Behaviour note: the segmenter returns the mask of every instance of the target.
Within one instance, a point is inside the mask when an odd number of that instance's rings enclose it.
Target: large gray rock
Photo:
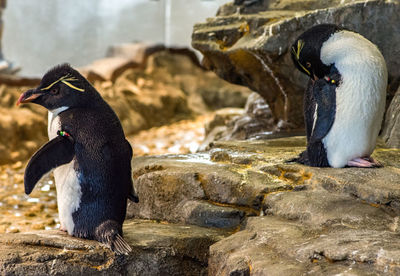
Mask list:
[[[400,208],[400,150],[378,147],[373,156],[385,166],[378,169],[341,168],[314,168],[285,162],[305,149],[305,137],[292,137],[259,141],[221,141],[212,143],[208,152],[188,155],[171,155],[136,158],[133,162],[134,185],[142,201],[129,205],[129,215],[134,217],[181,222],[202,226],[237,229],[241,230],[211,246],[208,275],[271,275],[297,275],[309,272],[317,274],[336,274],[352,272],[356,275],[372,275],[386,272],[399,273],[398,268],[392,264],[400,262],[400,254],[398,241]]]
[[[236,1],[221,7],[216,17],[207,20],[207,22],[195,25],[192,36],[192,45],[204,55],[204,64],[215,71],[219,76],[233,83],[244,85],[249,87],[264,97],[271,109],[276,122],[283,121],[290,124],[281,124],[285,127],[303,127],[302,102],[303,94],[307,81],[307,77],[294,68],[290,56],[289,45],[305,30],[319,23],[335,23],[358,32],[379,46],[387,62],[390,80],[397,81],[400,76],[400,53],[397,46],[400,42],[400,2],[388,0],[382,1],[310,1],[294,0],[278,1],[260,0],[258,1]]]
[[[208,148],[208,145],[214,141],[240,140],[251,139],[260,139],[271,134],[276,127],[269,106],[259,94],[253,92],[248,98],[244,110],[236,108],[227,108],[218,110],[215,114],[213,119],[205,125],[206,136],[202,144],[199,148],[199,150],[204,150]]]
[[[249,218],[245,229],[211,246],[209,264],[209,275],[335,275],[378,275],[386,273],[390,275],[396,275],[400,272],[398,266],[393,264],[400,262],[400,254],[397,228],[394,232],[389,228],[379,231],[361,228],[338,221],[335,225],[319,228],[307,226],[296,221],[267,216],[261,217]]]
[[[124,223],[124,237],[134,250],[127,256],[117,256],[98,242],[74,238],[60,231],[39,231],[21,234],[0,234],[0,274],[5,275],[206,275],[209,246],[226,236],[227,232],[219,230],[202,228],[194,226],[176,225],[136,220],[131,220]]]
[[[391,147],[400,148],[400,86],[392,101],[387,111],[384,124],[382,136],[387,145]]]

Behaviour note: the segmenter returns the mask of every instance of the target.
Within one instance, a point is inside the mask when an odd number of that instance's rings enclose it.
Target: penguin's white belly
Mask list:
[[[74,223],[72,215],[75,211],[79,209],[82,194],[77,173],[74,169],[74,160],[69,163],[61,166],[55,169],[54,172],[55,181],[57,193],[57,197],[59,216],[60,222],[62,227],[72,236],[74,228]]]
[[[363,157],[367,157],[371,155],[375,147],[377,138],[381,125],[383,114],[382,103],[374,101],[369,103],[356,101],[358,102],[338,103],[334,123],[331,129],[323,141],[327,154],[327,158],[330,165],[337,168],[346,166],[349,161],[355,158]],[[338,91],[340,94],[342,91]]]
[[[347,162],[355,158],[363,157],[367,157],[373,152],[382,122],[385,106],[386,97],[387,75],[386,64],[383,57],[375,45],[358,34],[346,31],[341,31],[333,35],[326,41],[321,49],[321,59],[325,65],[335,64],[342,77],[341,82],[336,90],[336,108],[335,119],[331,129],[322,141],[325,147],[329,164],[333,167],[343,167],[347,165]]]
[[[82,194],[78,175],[74,168],[74,163],[77,162],[73,159],[70,163],[61,166],[55,169],[54,172],[55,181],[57,193],[57,199],[60,223],[62,228],[64,228],[72,236],[74,228],[74,223],[72,215],[79,208]],[[57,131],[61,129],[60,121],[57,113],[49,112],[48,117],[48,133],[49,139],[54,139],[57,135]]]

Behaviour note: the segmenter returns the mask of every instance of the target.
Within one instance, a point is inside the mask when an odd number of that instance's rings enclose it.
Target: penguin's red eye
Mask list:
[[[50,92],[52,94],[57,94],[59,90],[57,89],[59,88],[55,88],[55,87],[51,89]]]
[[[311,63],[310,62],[306,62],[306,67],[309,68],[311,67]]]

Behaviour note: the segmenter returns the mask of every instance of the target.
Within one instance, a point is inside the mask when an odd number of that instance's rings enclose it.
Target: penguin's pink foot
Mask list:
[[[63,226],[61,226],[60,229],[60,231],[67,232],[67,229]]]
[[[348,161],[347,166],[351,167],[368,168],[382,167],[382,166],[379,162],[375,161],[372,157],[364,157],[360,158],[356,158],[352,160]]]

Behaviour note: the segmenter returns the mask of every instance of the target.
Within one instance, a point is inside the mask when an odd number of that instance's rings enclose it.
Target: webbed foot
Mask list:
[[[373,168],[382,167],[382,165],[371,157],[362,157],[360,158],[355,158],[349,161],[348,160],[347,166],[350,167],[369,168]]]

